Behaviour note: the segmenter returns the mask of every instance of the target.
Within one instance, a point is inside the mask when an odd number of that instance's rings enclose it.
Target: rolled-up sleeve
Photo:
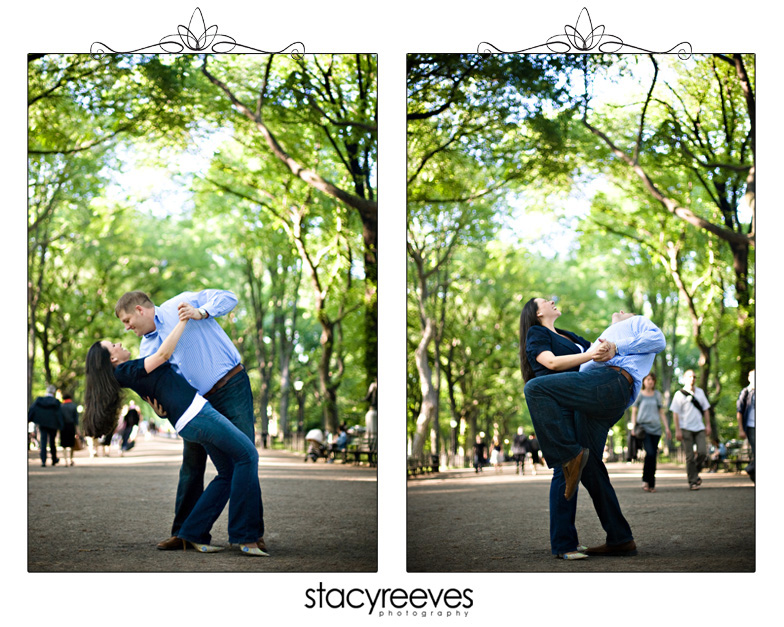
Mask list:
[[[219,317],[228,313],[234,309],[237,304],[238,300],[234,293],[227,290],[207,289],[194,294],[193,299],[189,299],[192,305],[197,308],[204,307],[211,317]]]
[[[615,343],[618,355],[653,354],[661,352],[666,346],[666,340],[663,333],[656,325],[646,318],[642,316],[636,316],[633,320],[634,325],[633,332],[630,336],[618,339]]]

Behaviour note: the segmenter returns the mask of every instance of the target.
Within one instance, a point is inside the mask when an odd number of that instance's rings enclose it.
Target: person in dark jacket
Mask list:
[[[67,393],[63,395],[63,400],[61,406],[61,412],[63,420],[63,424],[60,434],[60,442],[64,452],[66,466],[74,466],[73,453],[75,445],[78,422],[78,410],[72,399],[71,395]]]
[[[528,449],[528,440],[525,434],[522,425],[517,429],[517,433],[514,437],[512,451],[515,460],[516,470],[516,474],[524,474],[524,462]]]
[[[130,439],[134,427],[138,425],[140,420],[140,415],[134,401],[130,401],[128,410],[123,418],[124,424],[122,434],[121,451],[121,455],[126,451],[130,450],[136,443]]]
[[[56,439],[57,431],[62,429],[63,423],[60,401],[55,398],[56,387],[49,385],[46,390],[46,394],[37,398],[30,407],[28,413],[28,422],[33,422],[38,425],[40,436],[40,453],[42,466],[46,466],[47,453],[46,451],[48,442],[51,452],[52,465],[59,463],[56,447]]]
[[[482,470],[486,460],[486,446],[480,435],[477,435],[475,444],[474,445],[474,467],[476,473],[482,472]]]

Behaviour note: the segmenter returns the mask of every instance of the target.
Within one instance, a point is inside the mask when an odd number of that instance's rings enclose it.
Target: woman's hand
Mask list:
[[[187,302],[181,302],[178,306],[179,321],[191,319],[195,320],[199,320],[203,319],[202,314],[195,308]]]
[[[156,399],[150,399],[149,397],[145,397],[145,401],[148,402],[155,412],[159,417],[167,417],[167,412],[158,404]]]

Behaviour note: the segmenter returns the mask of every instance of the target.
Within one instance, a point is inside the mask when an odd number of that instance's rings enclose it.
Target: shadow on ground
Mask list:
[[[170,536],[181,453],[181,441],[161,438],[141,442],[124,456],[89,458],[87,451],[78,452],[73,468],[62,465],[41,467],[37,451],[29,452],[28,481],[28,571],[38,572],[377,572],[377,484],[375,467],[303,462],[302,456],[280,451],[260,450],[259,470],[265,511],[265,540],[272,555],[268,558],[251,558],[232,548],[216,554],[200,554],[193,551],[158,551],[154,545]],[[225,510],[213,528],[213,543],[228,546],[227,514]],[[215,474],[212,465],[208,464],[207,482]]]
[[[478,475],[471,471],[456,471],[409,480],[407,498],[407,568],[409,572],[753,572],[755,568],[755,487],[745,474],[726,473],[702,474],[703,484],[699,491],[689,491],[684,468],[673,465],[659,466],[655,493],[646,493],[641,488],[642,464],[608,464],[608,469],[624,513],[631,526],[639,552],[638,556],[621,558],[594,557],[577,561],[556,560],[550,553],[548,499],[551,471],[541,471],[536,475],[515,475],[514,466],[506,466],[502,475],[488,469]],[[578,493],[577,526],[580,543],[591,546],[604,544],[605,537],[587,493],[582,487]]]

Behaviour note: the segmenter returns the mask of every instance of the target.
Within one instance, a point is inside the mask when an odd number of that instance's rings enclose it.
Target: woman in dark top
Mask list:
[[[61,404],[61,412],[63,419],[63,427],[60,433],[60,442],[64,450],[65,462],[66,466],[74,466],[73,454],[76,443],[76,438],[78,422],[78,410],[69,393],[63,395],[63,400]]]
[[[130,352],[118,344],[107,341],[96,342],[88,351],[86,366],[85,408],[83,426],[86,433],[94,436],[114,431],[122,401],[122,388],[128,387],[163,411],[157,412],[167,417],[182,438],[204,446],[218,473],[202,494],[193,510],[181,527],[178,537],[202,552],[215,552],[223,549],[209,544],[211,527],[229,501],[228,541],[239,546],[246,555],[267,556],[257,545],[260,490],[258,478],[258,453],[253,442],[225,417],[214,409],[168,362],[187,323],[187,319],[179,322],[154,355],[130,361]]]
[[[546,376],[560,372],[577,371],[580,365],[592,359],[596,351],[587,340],[571,332],[556,328],[553,323],[561,314],[554,302],[539,298],[533,298],[527,302],[523,309],[520,320],[520,360],[524,382],[538,376]],[[550,491],[550,527],[551,551],[556,557],[564,559],[582,559],[588,557],[580,549],[575,523],[577,496],[568,501],[564,497],[565,479],[561,465],[554,467]],[[570,416],[571,424],[574,424],[574,412],[570,410],[563,411]]]

